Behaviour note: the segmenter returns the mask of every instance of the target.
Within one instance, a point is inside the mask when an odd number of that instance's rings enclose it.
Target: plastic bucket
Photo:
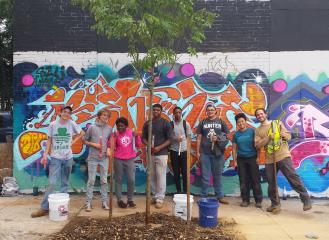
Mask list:
[[[69,207],[69,194],[65,193],[54,193],[56,194],[51,194],[48,196],[49,208],[49,219],[53,221],[64,221],[68,219]]]
[[[203,227],[216,227],[218,223],[218,219],[217,218],[218,214],[218,210],[219,204],[217,199],[211,198],[202,198],[198,201],[199,209],[199,225]]]
[[[175,194],[173,200],[173,205],[172,212],[173,210],[173,215],[181,218],[185,220],[187,220],[187,195],[185,194]],[[190,219],[191,219],[193,204],[194,200],[193,199],[193,195],[190,195]]]

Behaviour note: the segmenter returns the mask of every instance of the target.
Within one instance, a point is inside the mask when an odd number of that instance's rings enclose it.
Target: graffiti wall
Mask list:
[[[320,61],[320,65],[313,64],[314,53],[305,53],[305,57],[309,56],[309,61],[299,58],[291,67],[292,59],[296,60],[296,53],[236,53],[228,54],[214,53],[192,58],[184,54],[174,66],[163,65],[159,67],[160,77],[155,90],[154,102],[163,105],[163,117],[170,120],[175,106],[183,108],[183,118],[187,120],[194,129],[205,116],[205,106],[211,102],[217,107],[218,114],[229,126],[231,138],[236,129],[234,115],[243,111],[248,117],[249,127],[257,127],[258,123],[253,115],[256,108],[261,107],[267,108],[272,119],[279,118],[292,133],[293,139],[289,142],[294,166],[304,182],[309,192],[314,196],[329,196],[329,80],[325,63]],[[147,119],[149,94],[142,81],[134,78],[134,71],[126,54],[102,54],[90,53],[90,58],[74,53],[64,53],[60,56],[53,53],[41,53],[16,53],[14,70],[15,92],[14,115],[14,173],[19,182],[21,189],[30,189],[36,185],[43,190],[47,183],[46,171],[40,163],[41,157],[45,149],[47,128],[50,122],[56,119],[62,106],[71,105],[73,109],[72,118],[84,129],[94,122],[98,109],[107,108],[112,112],[109,123],[112,127],[119,116],[127,116],[130,126],[140,134],[143,124]],[[86,160],[88,149],[79,141],[73,146],[75,162],[71,179],[71,187],[73,191],[85,191],[87,175]],[[225,151],[225,168],[223,174],[223,187],[226,194],[240,194],[237,174],[231,163],[231,143]],[[145,148],[143,153],[136,161],[136,192],[145,192],[146,171]],[[192,145],[191,184],[193,193],[199,193],[201,182],[199,165],[194,157],[195,139],[194,134]],[[280,173],[278,179],[281,190],[285,188],[291,195],[295,194],[285,178]],[[167,176],[168,192],[175,192],[171,169],[169,166]],[[261,165],[263,187],[266,187],[266,179]],[[329,52],[322,53],[328,58]],[[142,76],[147,79],[147,75]]]

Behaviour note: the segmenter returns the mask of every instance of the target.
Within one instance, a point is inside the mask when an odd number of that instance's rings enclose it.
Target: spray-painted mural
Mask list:
[[[280,118],[293,135],[290,145],[294,165],[311,194],[317,196],[326,196],[329,186],[329,125],[329,78],[324,74],[320,74],[318,79],[311,79],[306,75],[301,75],[292,79],[286,78],[283,72],[277,72],[269,76],[260,69],[246,69],[240,72],[204,71],[197,73],[193,64],[189,63],[182,64],[176,63],[173,67],[165,65],[158,68],[161,74],[155,90],[154,103],[161,103],[164,109],[163,116],[171,120],[173,108],[179,105],[183,110],[183,116],[194,129],[205,116],[205,105],[211,101],[217,107],[219,116],[228,124],[232,136],[236,128],[234,118],[235,113],[244,112],[248,117],[248,124],[254,128],[258,125],[253,115],[256,108],[263,107],[269,110],[271,118]],[[56,118],[62,105],[70,105],[74,108],[72,118],[85,130],[95,119],[98,109],[107,108],[112,112],[109,123],[112,127],[117,117],[124,116],[129,119],[130,126],[140,132],[148,112],[148,91],[141,81],[135,80],[132,66],[128,64],[117,70],[107,64],[80,69],[68,66],[50,65],[38,65],[29,61],[15,64],[14,70],[15,92],[14,115],[14,133],[15,137],[14,150],[14,172],[22,189],[30,189],[34,186],[46,186],[45,171],[39,161],[45,148],[47,125]],[[75,161],[71,181],[72,189],[79,191],[85,188],[87,177],[85,161],[88,149],[80,142],[74,146]],[[223,182],[225,194],[240,194],[237,175],[231,164],[231,145],[228,145],[225,154],[226,161]],[[140,159],[136,159],[136,191],[145,192],[145,150]],[[191,173],[192,192],[198,193],[201,185],[200,167],[193,158]],[[285,178],[280,174],[278,178],[280,188],[291,190]],[[168,168],[168,191],[174,191],[172,174]],[[262,170],[262,182],[266,180]]]

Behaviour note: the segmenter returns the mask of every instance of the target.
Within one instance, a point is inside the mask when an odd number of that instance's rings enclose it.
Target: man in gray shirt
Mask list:
[[[48,215],[49,205],[48,198],[49,194],[54,192],[56,183],[58,179],[61,179],[61,192],[66,193],[68,190],[69,182],[69,178],[72,169],[73,161],[72,145],[80,139],[84,134],[80,127],[71,119],[72,108],[70,106],[66,106],[61,109],[60,114],[60,119],[55,121],[51,122],[48,128],[48,137],[47,142],[46,149],[42,158],[41,163],[45,165],[47,164],[48,155],[50,155],[49,166],[49,183],[48,187],[41,204],[41,208],[35,212],[34,211],[31,215],[32,218]]]
[[[181,187],[180,176],[182,173],[183,183],[183,192],[186,193],[187,189],[187,170],[188,172],[187,165],[187,136],[191,136],[191,129],[190,125],[186,121],[182,119],[182,109],[179,107],[175,107],[173,111],[173,121],[171,121],[171,125],[173,129],[174,135],[173,140],[170,147],[170,157],[174,175],[174,179],[176,187],[177,193],[181,193]]]
[[[162,106],[159,104],[153,104],[152,134],[152,138],[153,142],[151,150],[152,152],[152,159],[148,160],[148,165],[152,168],[151,187],[152,192],[154,196],[152,203],[154,203],[156,208],[162,208],[166,190],[166,175],[168,155],[168,146],[170,145],[172,137],[172,128],[169,122],[162,118],[161,119]],[[142,134],[142,140],[145,145],[147,145],[148,133],[148,128],[150,121],[144,123]]]
[[[110,117],[110,112],[106,109],[101,109],[97,114],[97,118],[94,124],[89,127],[84,138],[84,143],[89,146],[88,165],[88,179],[86,197],[87,197],[86,206],[86,211],[90,212],[92,208],[93,191],[98,165],[100,170],[101,193],[102,199],[102,205],[103,209],[108,210],[107,182],[108,164],[108,158],[110,155],[110,151],[107,152],[107,144],[109,139],[112,132],[112,128],[108,125],[108,121]]]

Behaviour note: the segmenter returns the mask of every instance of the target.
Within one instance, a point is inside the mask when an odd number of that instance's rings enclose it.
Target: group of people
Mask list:
[[[140,148],[143,142],[147,146],[149,134],[149,127],[150,121],[146,121],[143,126],[141,139],[132,129],[128,128],[128,120],[122,116],[116,120],[116,133],[108,124],[110,113],[107,109],[100,110],[94,123],[87,129],[86,133],[71,119],[72,107],[66,106],[60,110],[60,118],[49,125],[47,145],[41,162],[49,167],[49,185],[43,199],[39,210],[31,214],[32,217],[40,217],[48,214],[49,207],[48,196],[54,191],[57,180],[61,177],[61,192],[67,192],[73,161],[72,145],[81,139],[89,147],[88,164],[88,178],[86,198],[86,211],[92,211],[93,190],[97,171],[99,167],[101,187],[102,205],[103,209],[108,210],[107,178],[108,174],[108,159],[113,153],[114,159],[114,168],[115,190],[118,208],[137,207],[133,200],[135,181],[135,159],[141,152]],[[276,213],[280,212],[280,201],[278,197],[276,178],[277,171],[281,170],[294,190],[300,194],[304,211],[311,209],[312,205],[308,193],[292,165],[291,158],[287,142],[292,137],[281,122],[268,120],[265,109],[260,108],[255,111],[255,118],[261,123],[257,129],[247,127],[247,116],[241,112],[235,116],[237,128],[232,140],[233,147],[232,149],[233,161],[238,170],[242,202],[239,206],[246,207],[250,205],[250,188],[252,188],[256,207],[261,208],[263,196],[260,181],[258,158],[260,149],[265,148],[266,152],[265,170],[268,182],[268,195],[272,204],[267,208],[268,212]],[[152,170],[151,182],[152,202],[158,209],[163,207],[166,190],[166,177],[168,157],[168,152],[171,161],[177,193],[187,193],[187,139],[192,133],[191,126],[182,117],[182,110],[179,106],[173,109],[173,121],[170,122],[161,117],[162,109],[161,104],[153,104],[152,109],[152,130],[151,159],[148,159],[148,165]],[[206,106],[206,119],[200,120],[197,128],[196,157],[201,164],[202,176],[201,197],[207,197],[210,184],[210,177],[213,176],[213,184],[215,196],[219,202],[225,204],[230,203],[224,196],[221,179],[225,161],[224,151],[228,141],[229,130],[224,121],[218,117],[216,107],[211,104]],[[122,177],[127,179],[127,203],[122,200]],[[181,174],[183,181],[183,188],[181,184]]]

